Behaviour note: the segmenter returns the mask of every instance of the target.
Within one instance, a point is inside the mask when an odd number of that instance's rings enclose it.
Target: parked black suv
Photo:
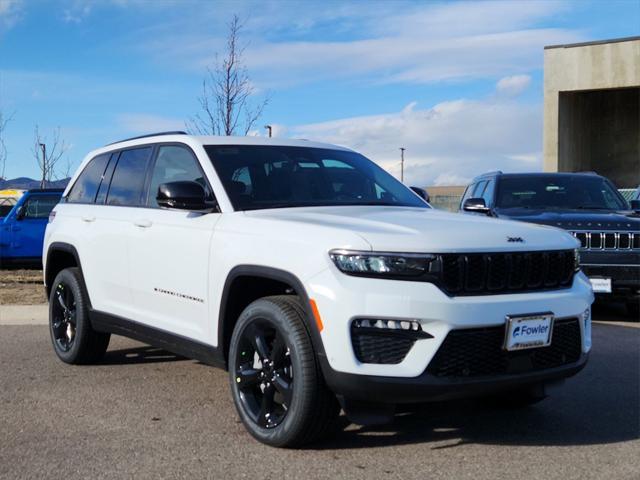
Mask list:
[[[460,210],[466,213],[473,213],[552,226],[566,229],[581,241],[581,268],[590,279],[598,299],[610,298],[625,301],[630,315],[637,319],[639,315],[640,283],[640,211],[631,209],[626,201],[609,180],[594,173],[535,173],[505,174],[499,171],[485,174],[475,178],[466,189],[461,201]]]

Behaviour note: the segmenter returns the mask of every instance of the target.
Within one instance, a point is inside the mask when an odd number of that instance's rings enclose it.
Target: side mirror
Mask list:
[[[464,201],[463,206],[463,210],[467,212],[478,213],[485,214],[485,215],[489,214],[491,210],[486,205],[486,201],[482,198],[469,198]]]
[[[428,192],[424,189],[417,187],[413,186],[409,188],[425,201],[428,203],[430,199]]]
[[[640,199],[634,199],[636,200],[631,200],[630,203],[631,209],[637,212],[639,212],[640,210]]]
[[[206,199],[206,193],[203,187],[199,183],[191,181],[178,181],[174,182],[164,183],[159,185],[156,199],[159,206],[166,208],[194,211],[211,209],[212,205]]]
[[[24,219],[26,215],[26,209],[23,207],[25,206],[21,206],[17,208],[16,213],[16,220],[20,221]]]

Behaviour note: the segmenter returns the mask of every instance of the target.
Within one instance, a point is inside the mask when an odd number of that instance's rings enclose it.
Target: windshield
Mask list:
[[[602,177],[591,175],[542,175],[538,176],[529,175],[513,177],[501,177],[499,183],[496,204],[497,208],[533,208],[584,209],[609,210],[623,210],[628,208],[624,200],[613,186]]]
[[[236,210],[248,210],[291,207],[349,205],[378,205],[429,208],[419,197],[381,168],[361,155],[354,152],[337,150],[302,147],[274,146],[211,146],[205,148]]]

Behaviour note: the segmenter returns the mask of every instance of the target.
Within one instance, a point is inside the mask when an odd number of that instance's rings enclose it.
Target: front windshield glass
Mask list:
[[[525,176],[503,177],[499,181],[496,205],[499,208],[526,208],[541,209],[545,208],[572,209],[623,210],[627,208],[626,202],[609,182],[601,177],[590,175],[527,175]]]
[[[359,205],[403,206],[429,208],[427,204],[396,179],[362,155],[348,151],[302,147],[241,145],[210,145],[205,148],[236,210],[249,210],[273,208],[316,206]]]

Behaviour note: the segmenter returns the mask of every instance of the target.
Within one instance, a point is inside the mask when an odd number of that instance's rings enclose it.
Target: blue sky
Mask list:
[[[5,177],[39,175],[32,151],[34,125],[50,138],[58,126],[68,146],[65,162],[75,167],[89,150],[124,137],[161,130],[184,128],[184,122],[198,111],[197,97],[205,70],[223,45],[227,22],[236,13],[244,20],[245,61],[257,92],[256,101],[266,94],[272,98],[258,126],[271,123],[276,135],[314,139],[342,144],[361,151],[397,175],[400,145],[406,147],[406,177],[411,184],[458,184],[485,170],[499,168],[514,171],[538,170],[541,165],[543,46],[550,45],[640,35],[640,0],[576,1],[407,2],[403,1],[305,2],[283,1],[231,2],[160,0],[0,0],[0,110],[14,116],[5,133],[8,156]],[[265,135],[262,128],[252,133]]]

